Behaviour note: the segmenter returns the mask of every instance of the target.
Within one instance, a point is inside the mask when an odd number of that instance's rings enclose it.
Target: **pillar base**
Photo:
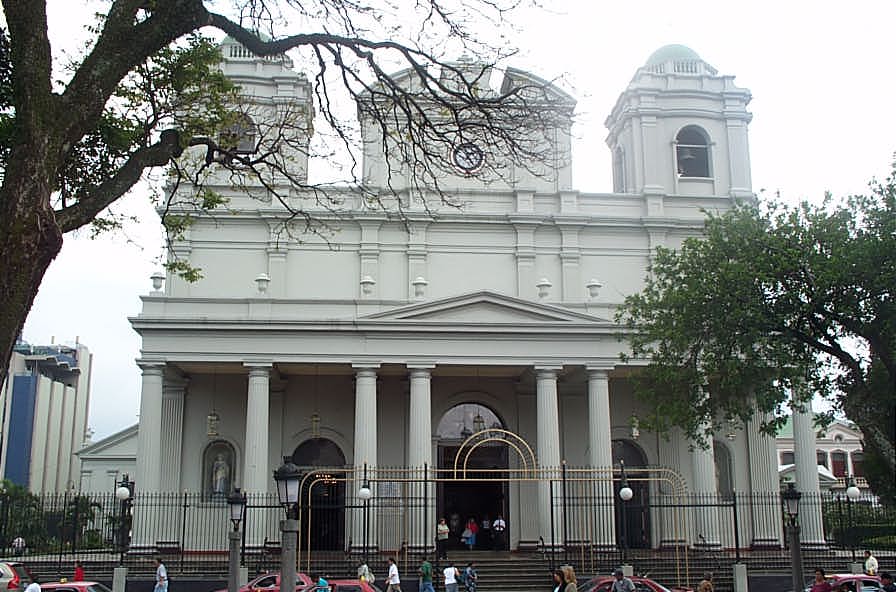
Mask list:
[[[757,539],[752,540],[750,547],[753,550],[777,550],[782,548],[782,544],[780,540],[776,539]]]
[[[520,540],[517,546],[517,550],[521,552],[527,552],[538,551],[540,548],[539,542],[536,540]]]
[[[113,569],[113,577],[112,588],[113,592],[125,592],[126,587],[127,573],[128,571],[126,567],[120,566]]]
[[[746,564],[740,563],[735,563],[733,566],[733,582],[734,592],[748,592],[748,576]]]

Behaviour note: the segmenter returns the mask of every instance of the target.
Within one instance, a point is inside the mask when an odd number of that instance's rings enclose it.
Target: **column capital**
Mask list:
[[[163,361],[145,360],[139,359],[136,361],[144,376],[161,376],[163,373],[167,363]]]
[[[431,378],[431,372],[435,367],[435,365],[413,364],[407,365],[408,373],[411,379],[418,378]]]
[[[367,371],[372,371],[374,372],[380,368],[381,364],[378,362],[352,362],[351,366],[353,370],[358,372]]]
[[[559,372],[563,369],[563,365],[553,365],[540,364],[532,366],[536,374],[536,378],[540,380],[547,379],[556,379]]]
[[[260,369],[270,369],[273,367],[273,363],[270,361],[244,361],[242,365],[246,368],[251,369],[259,368]]]
[[[272,367],[272,363],[245,363],[243,364],[248,370],[248,374],[249,378],[270,378]]]
[[[593,365],[586,365],[585,368],[586,374],[589,380],[596,379],[608,379],[611,368],[601,366]]]

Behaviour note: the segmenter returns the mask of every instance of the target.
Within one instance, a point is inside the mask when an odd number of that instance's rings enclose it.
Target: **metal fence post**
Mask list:
[[[564,559],[565,563],[569,563],[568,552],[568,534],[567,489],[567,465],[565,459],[561,465],[562,489],[562,533],[564,549]]]
[[[741,563],[740,547],[739,524],[737,501],[737,496],[736,492],[732,492],[733,527],[734,531],[735,559],[736,563]]]

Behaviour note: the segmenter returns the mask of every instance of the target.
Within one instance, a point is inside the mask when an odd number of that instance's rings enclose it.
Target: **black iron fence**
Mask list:
[[[575,469],[533,472],[472,469],[462,475],[449,471],[378,468],[367,473],[334,470],[308,474],[301,488],[298,552],[300,569],[313,569],[316,561],[338,562],[346,572],[355,561],[394,555],[409,566],[421,555],[436,553],[436,522],[443,516],[449,525],[449,552],[521,549],[540,553],[546,565],[569,561],[592,573],[608,562],[623,563],[629,555],[665,548],[678,562],[724,554],[738,560],[749,549],[783,549],[783,513],[778,493],[695,494],[673,489],[669,481],[653,478],[649,472],[633,475],[624,485],[618,477]],[[151,556],[161,555],[174,573],[225,573],[228,531],[231,527],[225,497],[193,493],[137,494],[130,505],[110,494],[42,494],[0,493],[0,544],[6,557],[20,556],[49,574],[65,574],[75,559],[107,568],[120,563],[149,572]],[[818,512],[822,539],[830,549],[896,549],[896,512],[867,496],[855,502],[837,494],[803,495],[800,514]],[[241,561],[252,573],[279,568],[283,511],[274,495],[250,495],[242,528]],[[476,522],[476,537],[469,537],[468,519]],[[632,491],[628,500],[619,495],[625,484]],[[506,528],[494,529],[499,515]],[[368,500],[360,491],[366,486],[371,494]]]

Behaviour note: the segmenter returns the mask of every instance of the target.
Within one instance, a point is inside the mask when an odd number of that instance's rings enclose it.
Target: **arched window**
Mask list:
[[[864,458],[863,451],[853,451],[851,454],[852,459],[853,475],[855,477],[864,477],[863,462]]]
[[[828,469],[828,460],[827,453],[822,450],[817,450],[816,453],[817,461],[817,465],[823,466]]]
[[[203,454],[203,481],[202,490],[204,495],[209,498],[224,500],[232,492],[236,478],[236,455],[233,447],[229,442],[222,440],[216,440],[208,444]]]
[[[697,126],[691,125],[681,129],[676,137],[676,149],[677,171],[680,177],[710,178],[709,142],[708,137],[703,129]]]
[[[346,463],[345,457],[340,447],[334,442],[328,439],[319,437],[306,440],[297,446],[292,455],[292,462],[300,467],[344,467]]]
[[[717,490],[720,496],[726,499],[731,499],[733,495],[734,489],[732,465],[731,453],[727,446],[723,443],[719,441],[714,441],[714,455]]]
[[[444,440],[464,440],[473,434],[488,428],[496,428],[503,429],[503,423],[494,411],[483,405],[476,403],[463,403],[452,408],[443,414],[436,431],[438,438]]]
[[[830,470],[837,478],[845,477],[847,472],[847,460],[846,453],[842,451],[834,451],[830,453],[831,465]]]
[[[624,153],[621,147],[619,147],[614,151],[613,166],[613,174],[614,192],[619,193],[624,193],[626,190]]]
[[[222,149],[235,154],[253,154],[256,150],[256,141],[257,129],[253,120],[247,114],[238,114],[234,117],[234,121],[228,125],[221,131],[219,139],[219,144]]]

